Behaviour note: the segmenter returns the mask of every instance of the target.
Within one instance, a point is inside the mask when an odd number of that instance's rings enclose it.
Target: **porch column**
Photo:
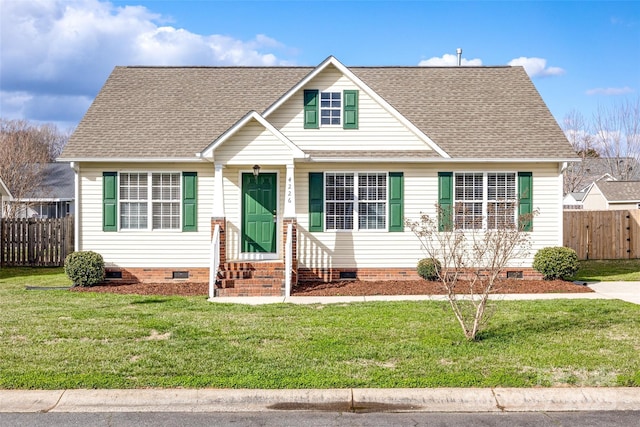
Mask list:
[[[295,195],[294,164],[287,164],[286,167],[284,205],[283,219],[284,233],[285,238],[283,242],[283,252],[285,255],[285,268],[288,271],[284,278],[289,282],[285,284],[285,290],[286,296],[290,296],[291,287],[297,285],[297,270],[298,266],[297,253],[297,221],[295,209]],[[288,233],[289,225],[291,225],[291,234]],[[287,242],[290,246],[288,248]]]
[[[224,202],[223,171],[224,165],[215,162],[214,189],[214,194],[212,210],[211,227],[211,239],[209,275],[209,298],[215,297],[215,284],[219,267],[226,262],[226,235],[225,230],[226,226],[226,222]],[[219,232],[216,236],[215,229],[219,225]]]
[[[285,190],[284,207],[283,218],[296,218],[295,209],[295,194],[294,171],[294,164],[286,164]]]
[[[212,218],[224,218],[225,216],[224,198],[223,179],[223,171],[224,165],[215,162],[214,189],[214,195],[212,211]]]

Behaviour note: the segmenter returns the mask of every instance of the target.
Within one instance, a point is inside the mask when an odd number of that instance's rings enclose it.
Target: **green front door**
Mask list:
[[[273,173],[260,173],[257,178],[251,173],[242,173],[242,234],[241,247],[243,253],[276,253],[276,187],[277,175]]]

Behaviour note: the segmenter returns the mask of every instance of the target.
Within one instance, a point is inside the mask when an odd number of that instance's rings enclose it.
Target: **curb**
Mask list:
[[[0,412],[72,412],[76,413],[119,412],[252,412],[306,410],[340,412],[531,412],[640,410],[640,388],[540,388],[530,389],[508,388],[458,388],[404,389],[318,389],[274,390],[226,389],[141,389],[107,390],[0,390]]]

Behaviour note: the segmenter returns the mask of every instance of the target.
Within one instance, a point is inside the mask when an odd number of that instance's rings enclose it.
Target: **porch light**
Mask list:
[[[260,166],[258,165],[254,165],[253,168],[253,176],[257,178],[260,172]]]

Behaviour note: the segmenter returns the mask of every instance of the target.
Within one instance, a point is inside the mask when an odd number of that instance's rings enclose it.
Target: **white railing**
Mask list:
[[[209,269],[210,267],[209,276],[209,298],[211,299],[215,297],[215,284],[217,275],[217,271],[220,263],[220,225],[215,223],[213,235],[211,240],[210,253],[210,262]]]
[[[285,296],[288,297],[291,295],[291,284],[293,261],[293,255],[292,257],[293,249],[293,240],[292,236],[293,230],[293,225],[288,223],[287,228],[285,248]]]

